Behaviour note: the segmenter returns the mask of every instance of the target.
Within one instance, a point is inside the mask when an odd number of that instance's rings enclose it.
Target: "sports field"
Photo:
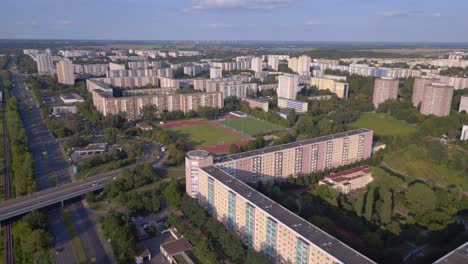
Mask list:
[[[271,123],[266,121],[254,119],[247,117],[245,118],[236,118],[219,121],[222,124],[235,130],[251,136],[262,134],[274,131],[285,130],[285,128]]]
[[[354,128],[366,128],[374,130],[377,135],[384,136],[400,136],[410,134],[417,131],[417,126],[413,125],[401,120],[399,120],[387,114],[379,113],[362,113],[360,119],[350,125]]]
[[[224,127],[215,121],[199,120],[184,120],[182,121],[174,121],[161,126],[163,129],[168,130],[171,135],[184,143],[188,149],[203,149],[216,154],[227,153],[231,144],[235,144],[239,146],[246,144],[250,139],[250,138],[237,131]]]

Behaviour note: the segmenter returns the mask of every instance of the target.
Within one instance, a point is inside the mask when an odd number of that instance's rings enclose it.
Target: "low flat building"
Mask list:
[[[337,173],[333,173],[327,176],[323,180],[318,183],[322,185],[326,184],[340,193],[344,194],[348,194],[353,191],[367,186],[373,180],[371,170],[372,172],[372,167],[368,165],[364,165]]]
[[[65,94],[62,94],[60,97],[61,100],[66,104],[77,103],[84,102],[84,99],[79,95],[75,93],[69,93]]]
[[[318,100],[316,101],[330,100],[332,98],[331,95],[317,95],[319,96],[314,96],[308,97],[308,100]]]
[[[140,128],[141,130],[148,131],[152,130],[154,128],[151,125],[145,122],[140,122],[136,124],[136,127]]]
[[[297,112],[296,113],[300,114],[304,113],[308,111],[308,104],[309,103],[300,101],[284,98],[278,98],[278,107],[280,108],[293,109]]]
[[[269,104],[266,100],[258,98],[244,98],[243,101],[247,102],[250,108],[254,109],[257,108],[261,109],[265,112],[268,112],[269,108]]]
[[[182,238],[162,244],[160,247],[160,250],[163,255],[169,263],[173,264],[178,263],[176,256],[182,254],[186,251],[191,250],[193,247],[186,239]],[[189,263],[193,263],[190,259],[186,258],[183,259]]]
[[[77,107],[75,106],[56,106],[58,107],[53,107],[53,114],[62,114],[73,113],[77,113]]]
[[[100,154],[108,151],[108,144],[106,143],[93,143],[91,144],[90,144],[84,148],[79,149],[75,150],[75,154],[76,153],[79,155],[89,155]]]

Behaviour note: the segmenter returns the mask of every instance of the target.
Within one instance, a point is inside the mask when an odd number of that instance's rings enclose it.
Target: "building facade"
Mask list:
[[[437,81],[437,79],[429,77],[417,77],[419,78],[415,78],[414,85],[413,84],[412,102],[413,106],[417,107],[421,102],[423,98],[424,90],[426,85],[430,84]]]
[[[247,103],[249,106],[249,107],[253,109],[257,108],[261,109],[265,112],[268,112],[269,108],[269,104],[268,101],[262,99],[256,98],[244,98],[243,101]]]
[[[58,82],[64,84],[70,85],[74,85],[75,80],[74,69],[72,61],[65,59],[66,60],[62,60],[57,63],[57,72]]]
[[[377,109],[380,104],[388,100],[393,99],[397,99],[398,93],[398,89],[399,83],[398,79],[395,79],[386,77],[382,77],[382,78],[375,79],[373,93],[373,103],[375,108]]]
[[[464,112],[468,113],[468,95],[462,95],[460,101],[459,112],[466,111]]]
[[[334,93],[341,99],[346,99],[348,96],[348,87],[349,87],[348,83],[332,79],[322,78],[313,77],[312,76],[310,85],[314,85],[320,90],[328,90]]]
[[[296,113],[300,114],[304,113],[308,111],[308,104],[309,103],[300,101],[284,98],[279,97],[278,100],[278,106],[279,108],[288,109],[294,109]]]
[[[283,75],[278,77],[279,82],[278,85],[278,97],[295,100],[299,87],[298,89],[298,84],[299,80],[297,75],[289,74],[291,75]]]
[[[302,264],[317,263],[331,264],[340,263],[374,263],[373,261],[296,215],[257,191],[246,184],[256,182],[260,180],[286,179],[281,173],[296,175],[325,169],[325,164],[335,156],[340,156],[340,163],[349,163],[360,158],[370,157],[370,151],[373,132],[367,128],[343,133],[276,146],[268,148],[231,155],[221,160],[216,164],[199,168],[196,174],[196,185],[199,192],[193,192],[193,188],[187,193],[196,199],[214,217],[236,233],[248,247],[258,251],[263,251],[273,263],[298,263]],[[191,168],[186,177],[188,186],[192,186]],[[346,160],[342,157],[349,155]],[[316,165],[319,160],[321,165]]]
[[[213,67],[211,68],[210,69],[210,79],[213,79],[222,78],[222,68],[217,67]]]
[[[366,187],[373,180],[372,175],[372,167],[368,165],[364,165],[337,173],[333,173],[325,177],[319,184],[325,184],[336,190],[338,192],[344,194],[348,194],[353,191]]]
[[[425,115],[446,116],[450,114],[450,111],[453,94],[453,87],[442,83],[433,83],[425,86],[422,98],[420,112]]]
[[[48,73],[52,72],[53,68],[53,64],[52,57],[49,53],[42,53],[34,55],[37,65],[38,73]]]

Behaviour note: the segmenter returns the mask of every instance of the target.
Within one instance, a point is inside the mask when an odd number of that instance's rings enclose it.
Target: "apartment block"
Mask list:
[[[298,58],[297,67],[297,73],[301,75],[306,75],[310,76],[311,59],[309,56],[303,55]]]
[[[129,69],[146,69],[150,66],[150,62],[145,60],[141,61],[129,61],[128,64]]]
[[[109,69],[110,71],[119,70],[125,70],[125,64],[122,64],[110,62],[109,65]]]
[[[377,109],[380,104],[388,100],[393,99],[397,99],[398,93],[398,89],[399,83],[398,79],[384,77],[376,79],[375,80],[373,94],[373,103],[375,108]]]
[[[334,93],[339,97],[337,98],[346,99],[348,96],[348,91],[349,87],[348,83],[342,82],[340,79],[338,82],[338,80],[323,78],[312,77],[310,85],[314,85],[320,90],[328,90]]]
[[[127,91],[123,94],[128,96],[126,97],[114,97],[111,91],[107,90],[95,89],[92,91],[93,99],[93,105],[99,112],[105,116],[112,114],[114,115],[125,112],[127,120],[138,120],[141,116],[141,111],[144,106],[153,105],[160,111],[166,110],[169,111],[181,110],[185,113],[192,110],[196,110],[200,107],[204,107],[223,108],[223,97],[221,92],[184,94],[168,93],[160,93],[155,91],[149,92],[150,89],[146,89],[142,90],[137,94]],[[163,90],[163,88],[158,89],[151,89],[154,90]]]
[[[437,81],[438,80],[436,78],[428,77],[423,77],[415,78],[415,79],[413,87],[412,102],[413,106],[417,107],[421,102],[423,97],[425,86],[432,83]]]
[[[459,112],[466,111],[464,112],[468,113],[468,95],[462,95],[460,101]]]
[[[193,150],[186,154],[185,162],[186,188],[186,192],[192,197],[196,197],[199,191],[198,185],[199,173],[199,168],[201,168],[213,165],[213,157],[208,151],[202,150]]]
[[[244,98],[243,101],[247,103],[251,109],[253,109],[257,108],[261,109],[265,112],[268,112],[269,108],[269,104],[266,100],[258,98]]]
[[[261,58],[257,57],[253,57],[255,58],[252,58],[251,65],[251,70],[255,71],[256,73],[261,72],[263,67],[262,66],[263,62],[262,62]]]
[[[211,68],[210,69],[210,79],[215,79],[222,78],[222,68],[217,67],[213,67]]]
[[[296,99],[296,96],[299,88],[298,87],[298,75],[294,75],[290,74],[291,75],[283,75],[278,77],[279,82],[278,87],[279,92],[278,93],[278,97],[289,99]]]
[[[271,70],[278,71],[279,63],[279,58],[276,56],[268,56],[268,69]]]
[[[445,84],[441,83],[433,83],[425,86],[422,97],[421,106],[420,112],[424,115],[433,115],[441,117],[442,116],[446,116],[450,114],[451,103],[452,101],[454,88]]]
[[[279,97],[278,100],[278,106],[279,108],[288,109],[294,109],[296,113],[300,114],[304,113],[308,111],[308,103],[291,99],[283,98]]]
[[[257,90],[258,90],[257,83],[228,83],[226,84],[222,84],[220,87],[217,91],[221,91],[223,95],[224,98],[231,96],[234,96],[238,98],[246,98],[249,94],[252,95],[256,96]]]
[[[41,53],[33,56],[33,58],[35,58],[37,65],[38,73],[50,73],[54,69],[53,66],[52,56],[48,53]]]
[[[219,91],[221,87],[222,86],[228,84],[240,84],[244,82],[248,82],[250,78],[248,76],[242,75],[237,75],[232,77],[213,79],[195,79],[193,83],[194,88],[195,90],[206,91]]]
[[[66,60],[62,60],[57,63],[57,72],[58,82],[64,84],[70,85],[74,85],[75,80],[73,62],[67,59]]]
[[[374,262],[335,238],[260,193],[246,184],[262,180],[285,179],[285,174],[296,175],[309,173],[313,170],[324,169],[325,164],[340,154],[340,163],[348,164],[356,160],[370,157],[373,132],[367,129],[362,129],[276,146],[227,156],[214,165],[210,165],[210,160],[201,166],[196,161],[192,163],[192,157],[187,157],[186,167],[187,193],[196,199],[212,216],[232,230],[241,238],[248,247],[258,251],[263,251],[273,263],[323,263],[327,264],[344,263],[374,263]]]
[[[288,68],[290,68],[293,72],[297,72],[298,66],[298,59],[296,58],[289,58],[288,61]]]

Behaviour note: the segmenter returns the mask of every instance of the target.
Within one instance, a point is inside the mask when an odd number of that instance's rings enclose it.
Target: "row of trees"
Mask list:
[[[118,178],[112,183],[108,185],[104,188],[104,195],[109,198],[115,197],[124,192],[127,192],[136,188],[155,182],[159,178],[158,176],[152,167],[148,162],[147,164],[139,165],[132,170],[128,168],[123,168]]]
[[[47,231],[48,227],[48,221],[47,216],[37,211],[32,211],[32,212],[24,216],[13,225],[14,241],[14,250],[15,262],[20,264],[35,263],[47,263],[49,248],[52,242],[52,238]]]
[[[195,200],[184,194],[181,203],[181,210],[187,221],[197,228],[195,232],[178,217],[174,215],[170,216],[167,221],[167,225],[175,227],[200,250],[202,250],[205,259],[214,261],[213,263],[220,263],[219,258],[211,252],[221,251],[223,255],[235,263],[269,263],[269,260],[262,254],[248,250],[244,246],[242,242],[234,232],[225,228],[223,224],[208,216],[205,211],[199,206]]]
[[[100,218],[100,222],[103,229],[104,234],[110,242],[111,247],[118,262],[123,264],[126,263],[130,263],[133,261],[136,254],[136,245],[137,240],[135,235],[136,233],[136,229],[134,225],[127,216],[117,213],[113,211],[109,211],[104,217]]]
[[[7,81],[3,80],[5,88],[5,95],[7,99],[6,116],[8,126],[7,126],[10,149],[11,161],[11,165],[15,195],[20,196],[34,192],[38,189],[34,178],[34,164],[32,155],[29,149],[27,135],[23,125],[23,122],[20,115],[20,110],[18,100],[14,97],[10,96],[10,88],[11,81],[9,78]]]

